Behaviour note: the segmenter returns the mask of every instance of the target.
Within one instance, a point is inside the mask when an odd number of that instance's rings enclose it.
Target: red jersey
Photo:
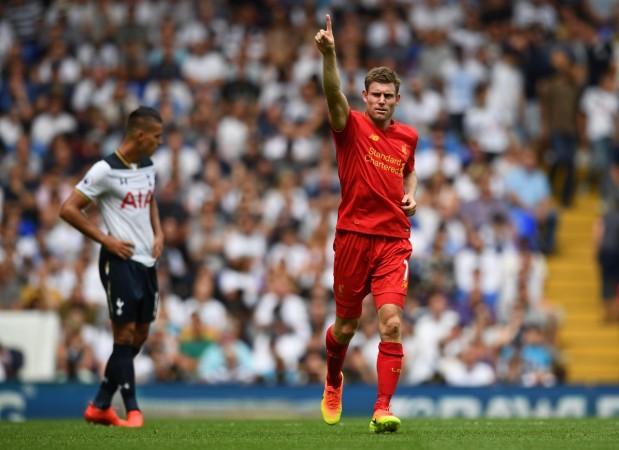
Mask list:
[[[410,222],[400,207],[403,194],[403,176],[414,171],[414,157],[418,136],[414,128],[394,121],[386,130],[378,129],[365,114],[350,110],[345,128],[340,131],[331,130],[335,141],[342,200],[338,209],[337,229],[396,238],[410,238]]]

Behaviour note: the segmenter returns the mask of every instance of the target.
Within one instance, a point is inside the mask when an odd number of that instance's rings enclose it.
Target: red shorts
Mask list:
[[[336,315],[341,318],[357,318],[361,316],[363,299],[371,292],[374,296],[377,309],[385,303],[395,304],[403,308],[408,288],[409,260],[412,253],[412,245],[408,239],[381,237],[340,230],[337,229],[334,244],[335,257],[334,262],[334,294],[336,302]]]

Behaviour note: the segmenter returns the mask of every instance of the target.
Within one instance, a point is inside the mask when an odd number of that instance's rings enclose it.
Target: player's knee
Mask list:
[[[337,341],[341,343],[347,343],[353,338],[356,331],[359,323],[359,319],[350,319],[337,324],[333,329],[333,333]]]
[[[126,345],[134,345],[135,331],[135,324],[131,323],[125,323],[121,324],[115,323],[113,325],[113,336],[115,344]]]
[[[380,332],[382,340],[396,340],[400,338],[401,332],[401,319],[396,316],[389,318],[380,324]]]
[[[133,341],[133,347],[141,347],[145,343],[147,339],[149,334],[150,324],[137,324],[135,329]]]
[[[119,335],[119,336],[114,337],[114,344],[124,345],[128,345],[133,346],[134,344],[133,345],[134,342],[132,337],[123,335]]]
[[[136,333],[133,340],[133,346],[135,347],[139,347],[143,346],[147,339],[148,335],[147,333]]]

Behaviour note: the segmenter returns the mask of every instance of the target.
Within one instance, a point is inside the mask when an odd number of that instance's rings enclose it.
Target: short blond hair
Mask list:
[[[368,91],[370,85],[374,82],[382,84],[388,84],[393,83],[397,94],[399,93],[400,81],[395,71],[388,67],[384,66],[376,67],[369,70],[365,78],[365,90]]]

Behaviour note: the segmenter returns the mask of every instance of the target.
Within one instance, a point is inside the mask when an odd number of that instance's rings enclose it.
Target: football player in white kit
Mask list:
[[[114,341],[113,351],[107,363],[104,376],[95,399],[89,405],[84,414],[87,422],[114,426],[141,427],[144,421],[136,400],[133,359],[147,338],[150,324],[156,317],[158,302],[158,288],[155,264],[163,249],[164,241],[157,204],[154,197],[155,183],[155,169],[150,158],[162,141],[163,124],[160,114],[152,108],[140,107],[130,114],[127,121],[124,140],[116,152],[94,164],[62,206],[60,216],[72,226],[101,245],[99,267],[101,280],[106,291]],[[82,212],[95,199],[109,234],[104,233]],[[111,407],[111,401],[117,389],[120,389],[127,414],[126,420],[120,419]]]

